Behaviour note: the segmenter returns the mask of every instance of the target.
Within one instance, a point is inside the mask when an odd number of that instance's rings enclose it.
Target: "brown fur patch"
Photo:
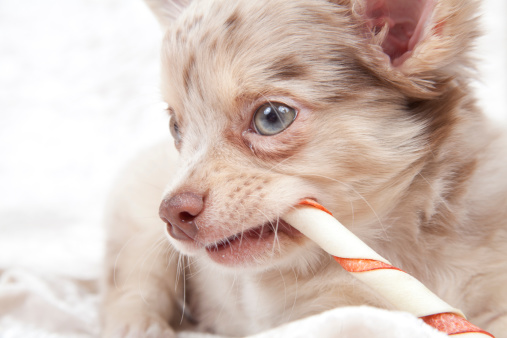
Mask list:
[[[196,65],[195,60],[195,55],[193,54],[192,53],[189,57],[186,65],[183,69],[183,77],[182,75],[184,86],[185,92],[188,94],[190,91],[191,84],[194,70]]]
[[[292,55],[287,55],[275,61],[267,70],[268,74],[270,74],[269,78],[273,80],[280,80],[285,81],[295,79],[303,79],[307,77],[309,73],[309,68],[297,60],[296,56]]]
[[[235,11],[226,19],[225,24],[226,29],[233,31],[237,29],[240,23],[240,16],[238,12],[236,11]]]
[[[440,148],[443,143],[452,135],[456,125],[460,122],[457,113],[457,104],[463,100],[463,92],[458,88],[454,88],[443,94],[440,98],[431,100],[419,100],[409,101],[408,106],[410,112],[418,119],[427,125],[427,133],[429,142],[428,146],[433,152]],[[444,88],[448,86],[441,85]]]

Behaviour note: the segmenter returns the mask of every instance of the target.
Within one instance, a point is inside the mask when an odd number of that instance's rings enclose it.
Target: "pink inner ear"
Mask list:
[[[411,55],[414,48],[422,39],[424,30],[428,23],[435,4],[435,0],[366,0],[366,15],[369,20],[370,29],[377,33],[387,24],[389,29],[388,33],[382,45],[383,50],[391,58],[391,63],[395,66],[399,66]]]

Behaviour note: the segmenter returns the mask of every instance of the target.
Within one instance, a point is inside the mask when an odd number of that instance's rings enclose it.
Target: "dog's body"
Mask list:
[[[171,334],[187,325],[203,331],[242,336],[339,306],[366,304],[390,309],[390,305],[346,273],[319,248],[280,218],[302,198],[313,198],[331,210],[338,219],[393,264],[414,275],[447,302],[464,311],[472,322],[505,338],[507,330],[507,178],[507,138],[492,126],[476,107],[470,88],[468,47],[477,34],[474,22],[476,2],[463,0],[414,0],[409,9],[399,0],[194,1],[180,15],[181,2],[150,1],[164,26],[169,27],[163,46],[163,96],[170,106],[171,128],[180,156],[176,167],[177,152],[166,144],[146,152],[120,180],[110,208],[104,331],[106,335]],[[168,227],[156,216],[160,204],[160,215]]]

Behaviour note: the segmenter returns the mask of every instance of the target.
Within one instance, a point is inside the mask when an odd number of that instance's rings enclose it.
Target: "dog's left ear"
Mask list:
[[[167,28],[181,13],[193,0],[145,0],[145,1],[157,18],[163,29]]]
[[[463,73],[471,68],[469,52],[475,39],[479,34],[477,19],[478,11],[478,1],[472,0],[329,0],[342,5],[347,1],[353,14],[360,23],[363,33],[366,33],[368,46],[364,48],[361,57],[363,63],[380,72],[385,71],[381,76],[390,79],[394,82],[400,81],[403,86],[413,86],[419,90],[427,92],[438,90],[438,83],[451,78],[461,78]]]

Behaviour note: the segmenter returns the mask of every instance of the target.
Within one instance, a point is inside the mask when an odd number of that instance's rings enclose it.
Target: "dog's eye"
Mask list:
[[[173,137],[176,144],[178,144],[181,140],[181,136],[179,126],[174,116],[171,116],[170,121],[170,130],[171,134]]]
[[[281,103],[275,102],[269,102],[262,105],[256,110],[253,121],[253,124],[257,133],[268,136],[278,134],[287,128],[295,119],[297,114],[296,110]]]

